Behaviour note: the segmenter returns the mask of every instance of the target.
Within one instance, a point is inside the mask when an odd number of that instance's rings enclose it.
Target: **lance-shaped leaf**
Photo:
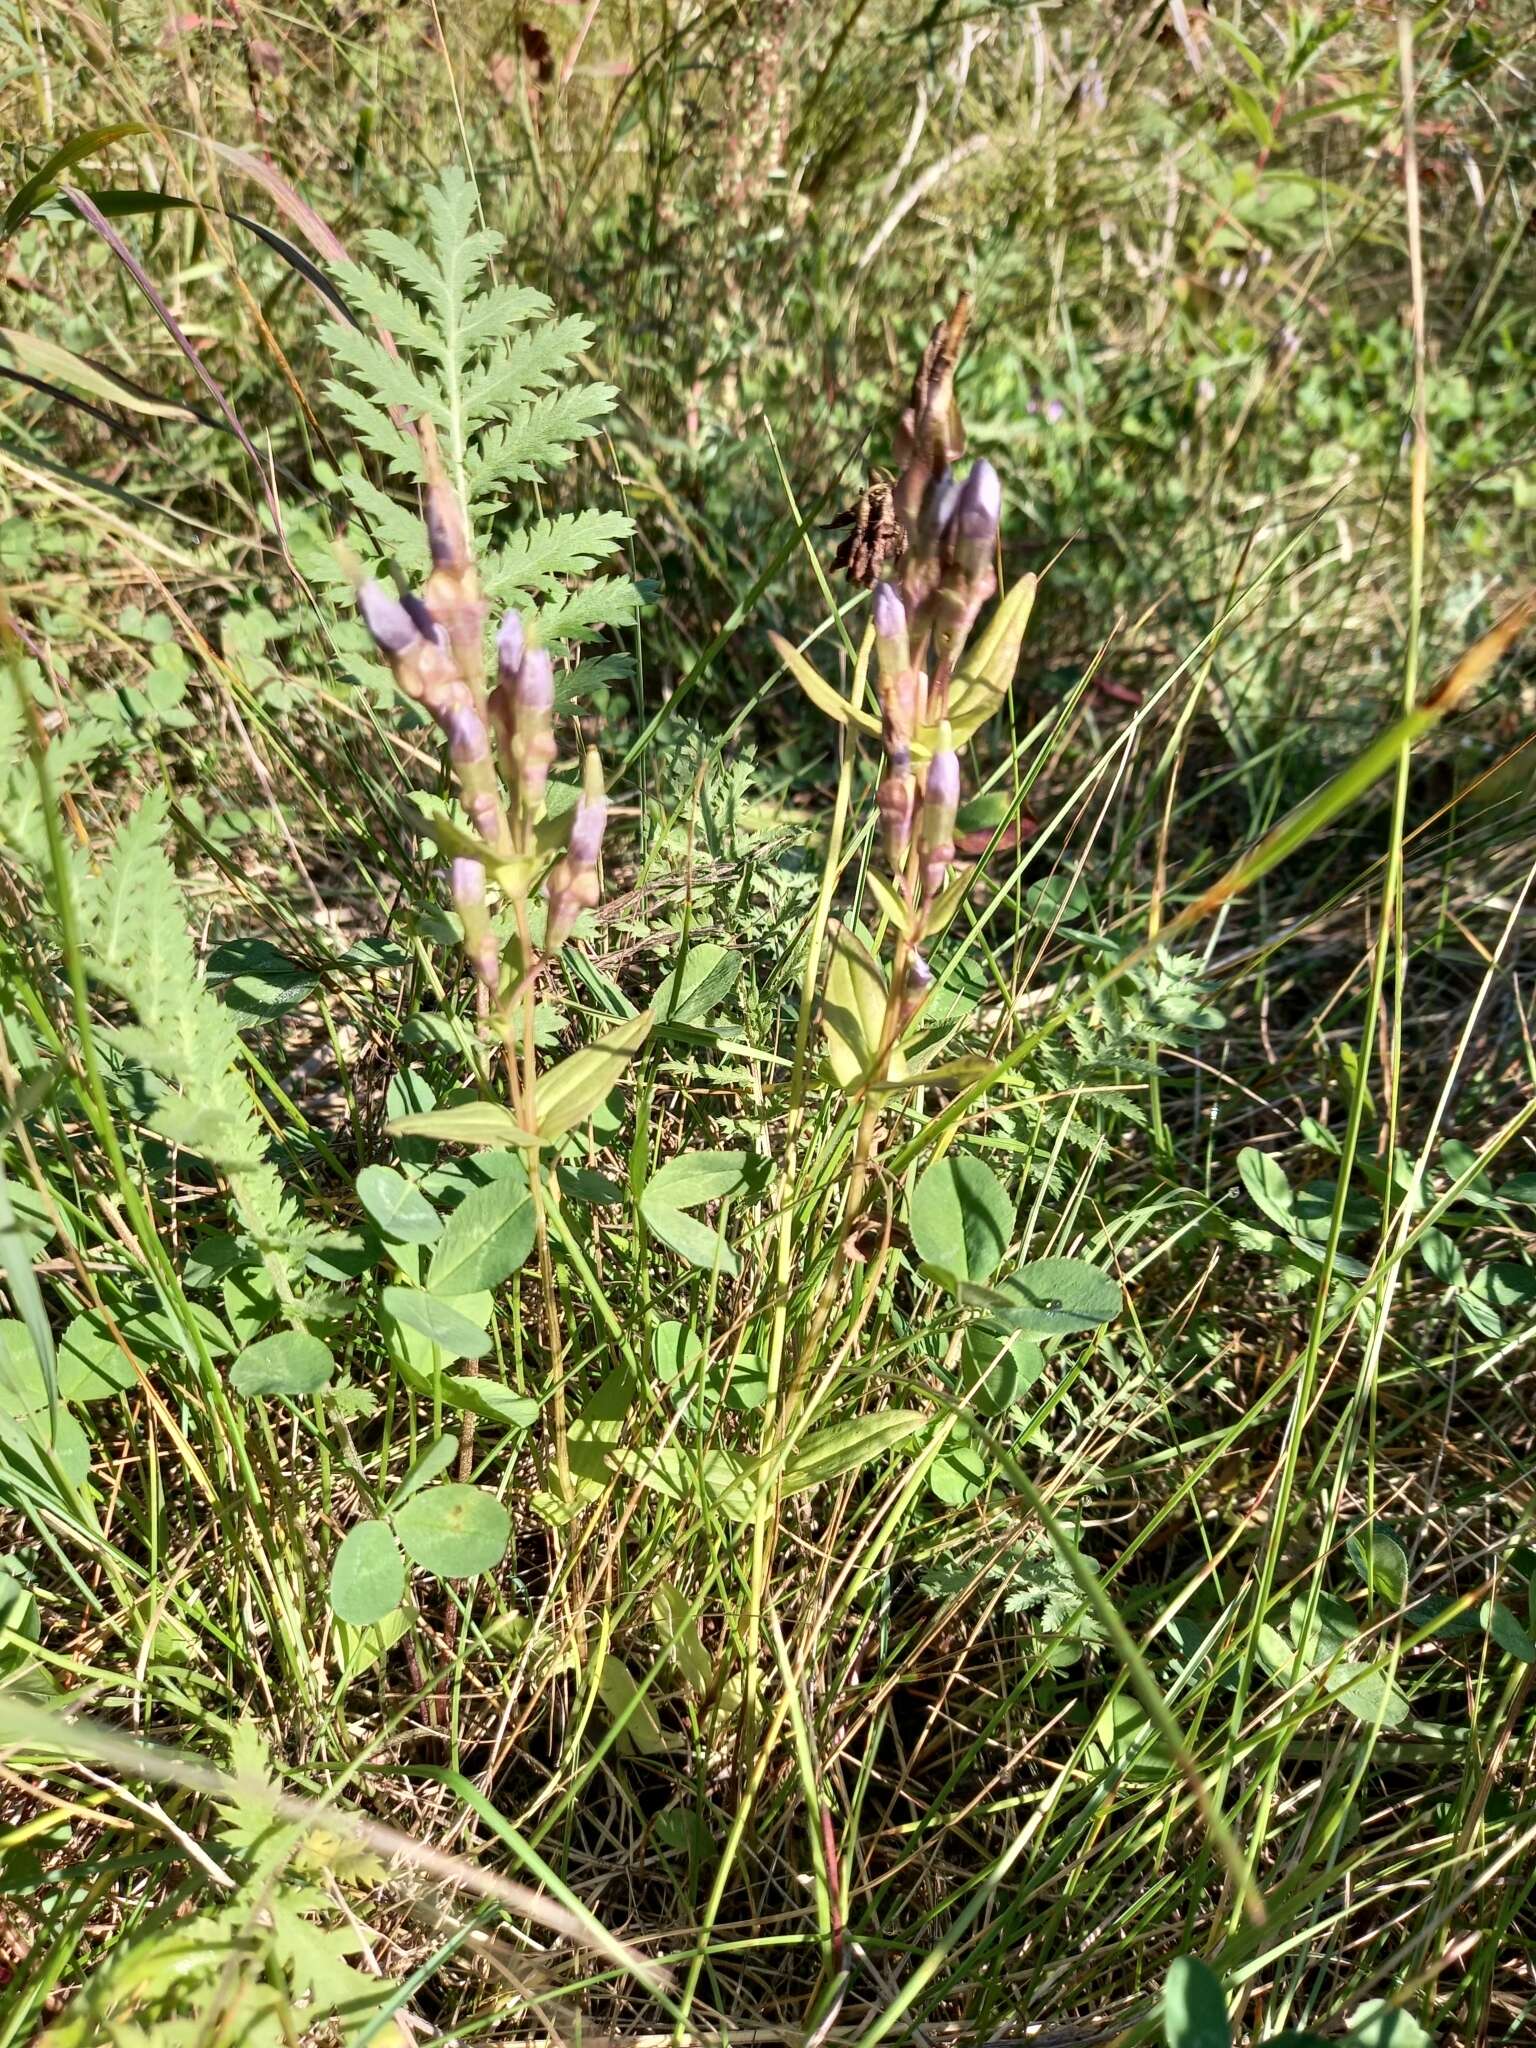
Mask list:
[[[781,1492],[787,1496],[836,1481],[879,1459],[921,1429],[930,1418],[920,1410],[888,1409],[816,1430],[801,1440],[782,1467]]]
[[[882,728],[878,718],[854,705],[823,679],[806,657],[782,636],[772,632],[769,637],[778,655],[812,703],[825,715],[842,724],[847,724],[878,737]]]
[[[831,950],[822,1008],[822,1023],[832,1075],[846,1092],[855,1092],[869,1077],[880,1047],[887,1012],[887,985],[884,971],[860,936],[848,926],[834,920],[830,928]],[[892,1050],[885,1078],[895,1081],[906,1077],[906,1064],[899,1050]]]
[[[510,1110],[494,1103],[474,1102],[393,1119],[386,1128],[393,1136],[418,1137],[485,1147],[529,1147],[535,1142],[531,1134],[524,1131]]]
[[[1011,689],[1023,640],[1030,619],[1037,585],[1035,575],[1024,575],[1010,587],[968,661],[957,675],[950,690],[948,714],[954,745],[961,746],[1002,706]],[[921,728],[915,753],[924,756],[931,750],[935,737],[933,727]]]
[[[571,1055],[536,1083],[537,1142],[547,1146],[590,1117],[608,1094],[651,1029],[654,1013],[649,1009],[624,1022],[595,1043]]]

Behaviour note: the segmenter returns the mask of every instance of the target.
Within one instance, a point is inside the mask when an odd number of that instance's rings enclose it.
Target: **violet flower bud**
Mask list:
[[[876,637],[876,656],[882,687],[909,669],[911,661],[906,609],[894,583],[883,581],[876,585],[872,604],[872,620]]]
[[[960,767],[947,720],[939,728],[938,745],[928,765],[924,783],[921,823],[922,885],[924,902],[930,902],[943,886],[949,867],[955,859],[954,831],[960,793]]]
[[[476,978],[495,996],[500,984],[500,965],[499,954],[486,903],[486,875],[481,861],[468,857],[456,857],[451,863],[451,896],[463,929],[464,951]]]
[[[545,954],[555,953],[566,942],[582,910],[596,907],[600,897],[597,867],[606,827],[608,809],[600,758],[595,749],[589,749],[584,762],[583,791],[573,815],[566,855],[551,872],[547,886],[548,908],[545,943]]]
[[[608,810],[600,757],[595,749],[589,749],[585,758],[583,792],[577,803],[568,843],[569,857],[579,865],[594,865],[599,857],[605,833]]]
[[[951,514],[947,538],[949,559],[968,580],[990,564],[999,529],[1002,501],[1001,483],[993,466],[983,457],[973,464]]]
[[[405,655],[422,636],[409,608],[394,597],[378,582],[370,579],[361,585],[356,594],[358,609],[368,630],[380,652],[392,663]]]
[[[438,713],[438,721],[449,745],[450,757],[457,768],[489,757],[489,737],[485,723],[475,706],[467,697],[446,703]]]
[[[887,641],[906,636],[907,629],[906,610],[896,586],[887,579],[876,583],[872,600],[873,622],[877,639]]]
[[[420,636],[436,647],[447,648],[447,636],[443,628],[424,601],[414,593],[406,593],[400,602],[413,621]]]
[[[900,1022],[903,1029],[908,1025],[926,1000],[935,983],[936,977],[921,953],[914,948],[908,958],[905,983],[900,1008]]]
[[[547,716],[553,712],[555,697],[553,665],[548,652],[539,646],[526,649],[519,666],[514,691],[520,725],[523,713],[536,717]]]
[[[900,875],[905,865],[911,839],[916,803],[916,781],[909,768],[893,766],[880,783],[877,793],[877,805],[881,815],[883,849],[892,874]]]
[[[520,614],[515,610],[508,610],[497,635],[497,645],[499,680],[509,686],[513,685],[523,661],[526,645],[526,637]]]
[[[461,576],[469,569],[470,559],[464,517],[456,493],[446,481],[439,480],[428,487],[425,509],[425,521],[431,557],[435,570],[446,575]]]
[[[924,497],[914,538],[914,550],[920,558],[932,560],[938,557],[952,515],[960,498],[960,488],[946,468],[935,476]]]
[[[525,651],[513,690],[514,753],[523,803],[529,812],[538,812],[545,800],[549,775],[556,753],[553,719],[555,694],[553,664],[547,650],[533,646]]]

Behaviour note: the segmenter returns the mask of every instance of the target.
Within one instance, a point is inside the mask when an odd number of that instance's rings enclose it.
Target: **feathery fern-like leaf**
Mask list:
[[[301,1263],[308,1234],[266,1153],[264,1135],[243,1071],[243,1048],[233,1017],[207,985],[193,946],[180,887],[163,845],[166,820],[164,799],[156,791],[121,828],[101,874],[84,894],[82,916],[84,949],[91,974],[126,1000],[139,1020],[114,1034],[117,1049],[155,1074],[163,1090],[150,1124],[169,1141],[196,1151],[224,1176],[242,1223],[264,1256],[275,1281],[286,1290]]]
[[[484,585],[493,602],[543,595],[548,600],[529,629],[542,639],[586,639],[633,616],[640,594],[626,577],[599,579],[573,592],[568,579],[587,578],[632,530],[621,513],[591,511],[538,521],[508,538],[504,520],[511,486],[534,484],[570,462],[579,443],[591,437],[616,401],[612,387],[586,379],[576,362],[592,331],[578,315],[555,319],[547,296],[533,288],[488,280],[489,267],[503,245],[500,235],[476,226],[477,194],[465,174],[451,169],[423,200],[426,245],[418,248],[390,231],[374,231],[362,243],[376,269],[352,263],[337,274],[346,298],[376,331],[333,322],[324,330],[338,373],[327,391],[365,449],[382,460],[388,477],[419,485],[425,474],[421,447],[407,422],[432,421],[447,470],[476,531]],[[414,579],[426,565],[417,507],[399,504],[371,478],[348,471],[339,480],[378,552]]]

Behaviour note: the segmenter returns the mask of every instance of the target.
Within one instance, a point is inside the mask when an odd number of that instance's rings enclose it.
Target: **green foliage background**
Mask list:
[[[1534,1057],[1527,985],[1536,668],[1519,647],[1454,721],[1206,924],[1091,1001],[1082,992],[1347,763],[1532,581],[1534,27],[1519,6],[1188,8],[863,1],[225,10],[0,2],[6,158],[0,329],[0,1336],[0,1895],[12,1923],[0,2043],[485,2040],[545,2032],[831,2040],[1297,2040],[1291,2028],[1369,2048],[1525,2039],[1530,2030]],[[892,1245],[874,1261],[839,1228],[858,1115],[807,1061],[806,945],[830,909],[880,945],[870,886],[874,751],[837,738],[778,665],[775,629],[846,690],[864,617],[830,581],[831,521],[889,454],[915,356],[961,288],[977,298],[959,389],[971,445],[1004,479],[1004,574],[1043,576],[1013,701],[967,751],[963,817],[979,886],[941,943],[922,1053],[941,1078],[885,1106]],[[495,599],[532,605],[561,662],[562,812],[579,741],[601,745],[615,796],[603,901],[542,991],[531,1029],[543,1071],[653,1007],[647,1046],[553,1158],[564,1363],[554,1372],[520,1157],[391,1126],[480,1107],[492,1077],[430,833],[453,823],[434,727],[394,693],[348,601],[349,560],[420,576],[419,453],[391,409],[434,419]],[[928,1119],[983,1070],[995,1085],[936,1158]],[[48,1718],[67,1697],[94,1717],[76,1752]],[[574,1491],[551,1490],[557,1382]]]

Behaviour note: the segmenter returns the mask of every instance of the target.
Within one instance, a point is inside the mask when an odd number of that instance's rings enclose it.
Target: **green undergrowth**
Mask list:
[[[810,7],[750,10],[240,11],[238,22],[0,5],[16,154],[3,179],[0,374],[0,2045],[619,2038],[969,2041],[1516,2043],[1530,2035],[1536,1119],[1530,1001],[1532,653],[1485,638],[1531,578],[1531,25],[1512,8],[1425,8],[1399,29],[1376,11]],[[1040,577],[1011,689],[973,669],[950,883],[918,933],[934,988],[892,1046],[912,905],[881,851],[879,715],[865,595],[834,574],[832,521],[883,473],[917,354],[962,289],[976,305],[956,388],[969,446],[1001,475],[1003,609]],[[496,989],[468,967],[460,864],[483,853],[428,704],[398,692],[351,603],[358,575],[419,586],[430,421],[489,595],[554,655],[558,762],[527,839],[489,861]],[[607,767],[601,894],[543,966],[546,878],[580,808],[585,749]],[[1477,645],[1467,694],[1394,728]]]

